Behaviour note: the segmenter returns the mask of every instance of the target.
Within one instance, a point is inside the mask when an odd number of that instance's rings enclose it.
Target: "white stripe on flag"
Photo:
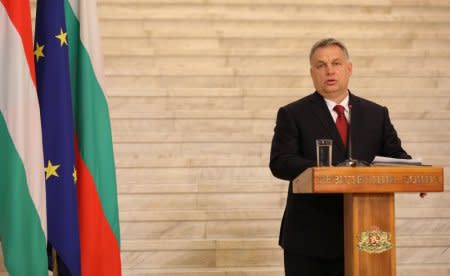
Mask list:
[[[26,176],[30,195],[39,214],[41,222],[45,235],[47,235],[46,200],[45,189],[41,126],[39,107],[36,89],[31,77],[21,38],[11,21],[3,5],[0,5],[0,49],[3,66],[0,66],[0,111],[4,117],[10,134],[26,170]]]

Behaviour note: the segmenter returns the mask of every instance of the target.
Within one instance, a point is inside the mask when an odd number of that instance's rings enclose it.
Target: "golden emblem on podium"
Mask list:
[[[370,254],[379,254],[388,250],[392,248],[391,238],[391,234],[385,231],[381,231],[379,227],[373,226],[368,231],[364,231],[359,234],[359,241],[357,247],[362,251],[366,252]]]

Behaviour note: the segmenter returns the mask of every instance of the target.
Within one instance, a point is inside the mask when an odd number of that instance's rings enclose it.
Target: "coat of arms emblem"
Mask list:
[[[361,250],[370,254],[378,254],[386,251],[392,248],[391,238],[391,234],[388,232],[382,231],[377,227],[372,227],[370,230],[361,232],[359,235],[359,241],[357,246]]]

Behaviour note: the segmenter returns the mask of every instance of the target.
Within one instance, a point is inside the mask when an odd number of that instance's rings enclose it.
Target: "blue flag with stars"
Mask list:
[[[64,0],[38,0],[37,4],[35,32],[35,48],[34,52],[36,66],[37,88],[41,113],[47,199],[48,238],[49,266],[52,270],[51,250],[55,248],[57,255],[59,275],[68,275],[77,276],[81,274],[80,257],[79,224],[78,220],[75,153],[73,118],[71,94],[68,48],[70,44],[70,39],[67,35],[64,8]]]

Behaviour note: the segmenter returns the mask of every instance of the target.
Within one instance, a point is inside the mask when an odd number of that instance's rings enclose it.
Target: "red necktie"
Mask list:
[[[336,126],[341,137],[343,143],[346,148],[347,146],[348,127],[348,123],[345,116],[345,108],[341,105],[336,105],[333,109],[337,114],[338,116],[336,122]]]

